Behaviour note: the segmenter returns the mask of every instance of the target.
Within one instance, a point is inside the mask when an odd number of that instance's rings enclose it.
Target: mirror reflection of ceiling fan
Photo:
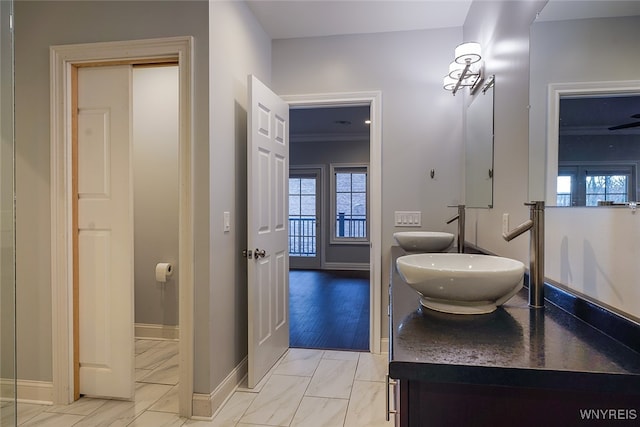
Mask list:
[[[631,122],[610,127],[608,129],[612,131],[615,130],[638,127],[640,126],[640,121],[634,121],[636,122]],[[631,118],[640,119],[640,113],[639,113],[631,116],[630,115]]]

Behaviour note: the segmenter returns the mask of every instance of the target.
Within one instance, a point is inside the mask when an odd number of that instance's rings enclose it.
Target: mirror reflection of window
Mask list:
[[[640,93],[600,93],[596,95],[564,95],[560,97],[559,110],[559,133],[557,206],[595,206],[623,204],[638,200],[637,168],[640,161]]]

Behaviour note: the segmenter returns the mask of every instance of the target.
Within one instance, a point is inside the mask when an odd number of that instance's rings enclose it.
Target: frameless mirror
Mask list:
[[[621,205],[638,200],[638,168],[640,161],[640,83],[637,71],[640,66],[640,56],[636,55],[638,32],[640,25],[640,2],[618,1],[564,1],[550,0],[531,27],[530,52],[529,189],[529,200],[545,200],[548,206],[600,206]]]
[[[494,91],[495,81],[493,75],[486,80],[481,90],[475,97],[467,108],[466,117],[465,152],[465,203],[466,207],[483,208],[491,208],[493,204],[493,148],[494,126]]]

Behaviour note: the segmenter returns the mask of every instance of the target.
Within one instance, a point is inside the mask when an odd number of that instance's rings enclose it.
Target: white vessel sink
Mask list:
[[[405,232],[397,232],[393,234],[394,238],[402,248],[407,252],[443,252],[450,248],[454,240],[454,234],[443,232],[417,231],[407,231]]]
[[[492,312],[518,292],[522,288],[525,268],[523,263],[512,259],[494,256],[470,254],[446,253],[436,254],[425,253],[402,256],[396,260],[397,270],[404,281],[420,294],[422,306],[446,313],[463,314],[484,314]]]

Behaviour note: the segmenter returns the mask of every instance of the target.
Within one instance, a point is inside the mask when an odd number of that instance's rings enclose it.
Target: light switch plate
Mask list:
[[[395,211],[394,217],[395,219],[394,225],[397,227],[421,227],[421,211]]]
[[[230,212],[225,211],[223,214],[223,231],[225,232],[229,232],[231,228],[230,225]]]

